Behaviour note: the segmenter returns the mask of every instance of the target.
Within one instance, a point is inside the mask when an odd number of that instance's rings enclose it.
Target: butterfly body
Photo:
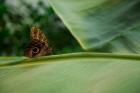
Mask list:
[[[50,47],[49,49],[48,42],[48,41],[45,35],[43,35],[45,34],[41,32],[40,29],[39,29],[36,27],[32,27],[30,35],[31,36],[31,40],[29,44],[24,53],[25,56],[30,57],[36,57],[40,56],[49,55],[50,54],[52,49]]]

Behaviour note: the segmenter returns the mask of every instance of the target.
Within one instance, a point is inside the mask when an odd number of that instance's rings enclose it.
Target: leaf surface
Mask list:
[[[77,53],[73,54],[69,54],[43,57],[30,59],[26,58],[10,58],[14,60],[21,59],[13,65],[5,63],[5,64],[0,65],[0,93],[139,93],[140,91],[140,56],[138,55],[127,55],[109,54],[87,53]],[[1,62],[5,61],[4,58],[0,58]]]
[[[140,11],[139,13],[140,5],[140,1],[138,0],[49,0],[50,3],[53,8],[58,15],[69,29],[73,36],[78,40],[82,47],[86,50],[99,50],[103,52],[127,53],[140,53],[140,38],[139,40],[140,34]]]

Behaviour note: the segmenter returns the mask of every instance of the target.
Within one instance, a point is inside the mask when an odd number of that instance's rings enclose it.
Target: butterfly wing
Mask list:
[[[51,53],[52,49],[48,47],[48,41],[45,35],[40,29],[36,27],[32,27],[31,30],[30,34],[31,40],[27,48],[24,53],[25,56],[30,57],[35,57],[40,56],[47,55]]]
[[[31,40],[40,40],[40,41],[45,43],[46,46],[48,46],[48,41],[46,37],[42,31],[38,28],[34,26],[34,27],[31,28],[31,30],[30,34]]]

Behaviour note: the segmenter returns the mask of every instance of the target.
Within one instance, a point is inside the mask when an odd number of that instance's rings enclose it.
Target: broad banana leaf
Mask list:
[[[126,53],[140,53],[140,11],[139,13],[140,5],[140,0],[49,0],[50,5],[52,6],[55,11],[69,29],[73,36],[78,40],[82,47],[86,50],[98,50],[104,52]]]
[[[140,56],[138,55],[123,55],[111,54],[83,53],[77,53],[75,54],[70,54],[51,56],[36,58],[31,59],[23,57],[12,57],[7,60],[7,58],[0,58],[1,63],[0,66],[0,93],[140,93]]]

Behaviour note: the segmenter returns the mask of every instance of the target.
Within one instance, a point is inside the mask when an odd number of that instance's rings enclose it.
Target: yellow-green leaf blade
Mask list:
[[[139,93],[140,91],[139,84],[140,86],[140,56],[138,55],[118,55],[106,54],[86,53],[78,53],[74,54],[70,54],[54,56],[43,57],[32,59],[25,59],[14,65],[10,65],[0,66],[0,92],[3,93]]]

